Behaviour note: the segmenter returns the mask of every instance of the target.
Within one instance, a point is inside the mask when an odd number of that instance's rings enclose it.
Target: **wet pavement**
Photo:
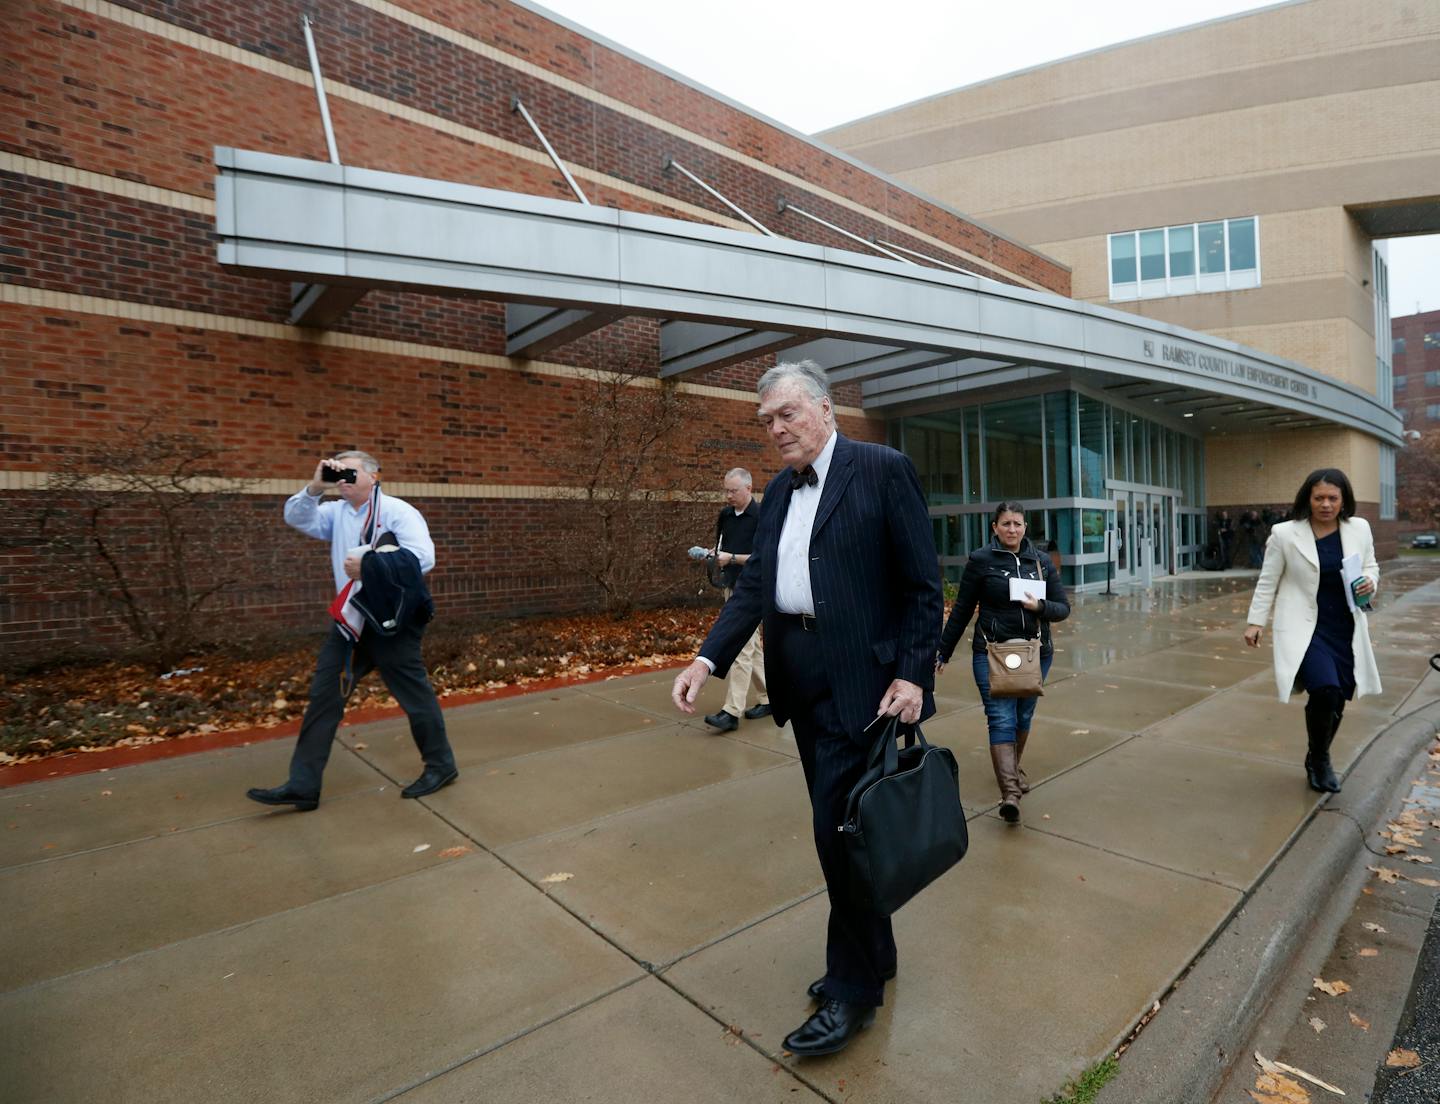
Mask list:
[[[403,719],[343,728],[317,813],[261,810],[243,790],[283,779],[288,739],[0,790],[0,890],[9,923],[0,973],[0,1094],[7,1101],[627,1101],[904,1100],[1034,1104],[1112,1048],[1203,948],[1310,817],[1318,801],[1303,783],[1303,703],[1277,704],[1268,656],[1239,641],[1253,579],[1233,576],[1162,581],[1153,591],[1082,597],[1065,625],[1025,762],[1033,785],[1018,829],[996,818],[982,712],[966,664],[943,674],[927,736],[956,750],[973,843],[967,860],[895,917],[901,964],[876,1024],[839,1056],[805,1061],[783,1056],[779,1040],[811,1011],[803,989],[822,972],[825,907],[798,759],[789,733],[761,720],[716,736],[698,718],[719,707],[724,686],[712,679],[693,718],[679,718],[668,701],[671,672],[605,681],[446,711],[462,779],[427,800],[398,799],[419,766]],[[1440,699],[1440,676],[1426,667],[1440,619],[1440,563],[1390,563],[1371,629],[1386,693],[1351,704],[1335,750],[1342,771],[1397,717]]]

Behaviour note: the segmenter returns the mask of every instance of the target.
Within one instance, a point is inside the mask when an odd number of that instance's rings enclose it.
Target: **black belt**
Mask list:
[[[776,611],[772,616],[780,623],[799,628],[807,632],[817,632],[817,618],[811,614],[793,614]]]

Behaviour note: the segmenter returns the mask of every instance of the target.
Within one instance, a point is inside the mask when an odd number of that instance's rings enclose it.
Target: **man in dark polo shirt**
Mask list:
[[[724,484],[727,505],[721,511],[717,520],[714,551],[726,584],[725,597],[728,602],[744,564],[749,559],[759,518],[759,508],[752,495],[752,476],[746,469],[736,467],[725,475]],[[726,701],[721,710],[704,718],[706,724],[723,732],[737,729],[741,715],[750,720],[771,715],[765,680],[763,645],[758,627],[732,665],[728,680]],[[759,703],[749,709],[745,707],[749,686],[753,679]]]

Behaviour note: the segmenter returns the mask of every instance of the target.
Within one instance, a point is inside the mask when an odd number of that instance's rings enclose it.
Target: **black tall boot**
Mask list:
[[[1339,723],[1339,714],[1344,710],[1339,688],[1326,686],[1310,691],[1305,709],[1308,747],[1305,763],[1308,785],[1316,792],[1339,793],[1341,788],[1332,766],[1329,751]]]

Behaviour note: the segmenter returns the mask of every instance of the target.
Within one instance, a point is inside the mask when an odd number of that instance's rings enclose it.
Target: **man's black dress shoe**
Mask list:
[[[716,713],[704,717],[705,724],[722,732],[734,731],[739,725],[739,719],[722,709]]]
[[[421,776],[402,790],[400,795],[404,798],[418,798],[434,793],[458,778],[458,769],[451,767],[447,768],[427,767]]]
[[[874,1022],[876,1010],[875,1006],[847,1003],[835,1000],[826,1000],[808,1020],[784,1039],[782,1046],[791,1053],[802,1056],[817,1056],[835,1053],[843,1049],[862,1030]]]
[[[296,811],[312,811],[319,806],[319,794],[305,794],[295,789],[288,783],[272,788],[252,788],[246,791],[247,798],[262,804],[275,806],[284,805],[293,805]]]
[[[749,708],[744,711],[744,717],[751,720],[758,719],[772,715],[772,707],[766,703],[761,703]]]
[[[823,976],[811,983],[806,992],[808,997],[815,1002],[820,1002],[824,1000],[824,983],[825,979]],[[892,980],[896,975],[896,970],[892,969],[881,974],[883,981]]]

